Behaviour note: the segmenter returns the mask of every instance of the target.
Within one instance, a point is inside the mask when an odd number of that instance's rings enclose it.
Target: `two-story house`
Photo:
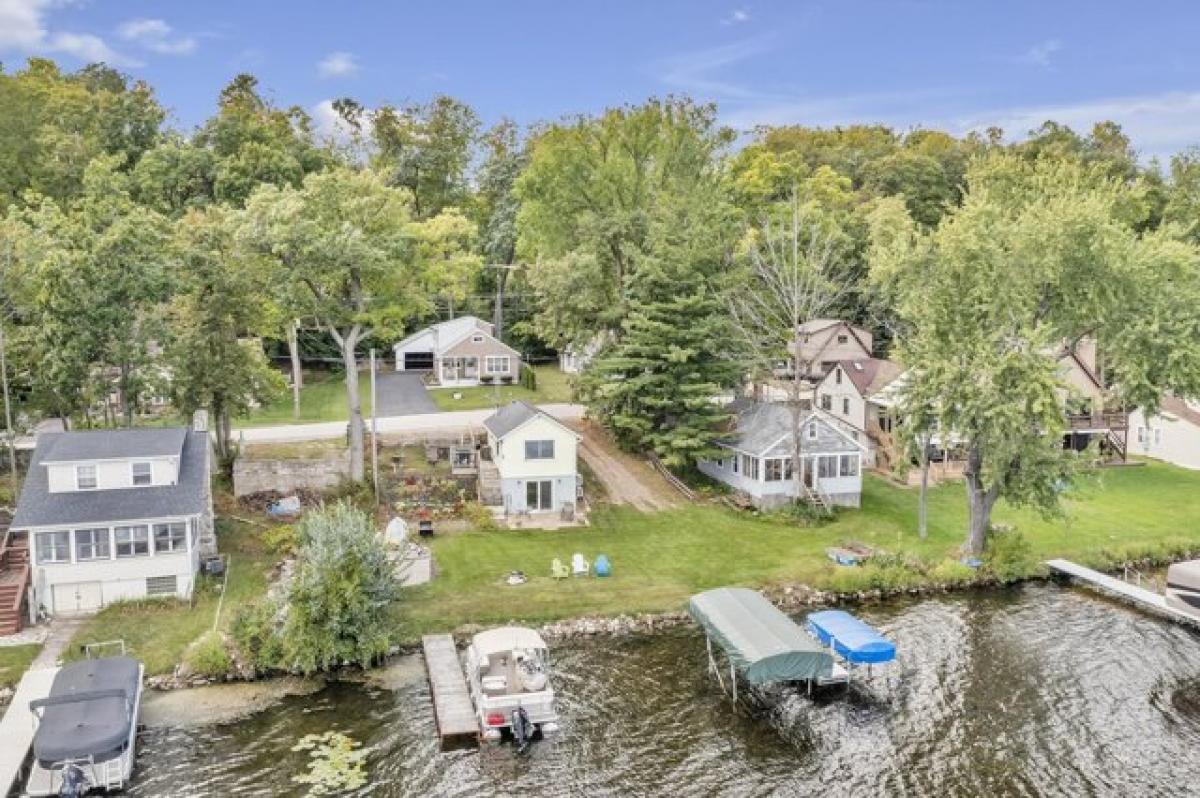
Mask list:
[[[1129,419],[1127,411],[1110,405],[1110,394],[1101,375],[1097,340],[1090,338],[1084,338],[1071,345],[1064,345],[1056,356],[1060,380],[1064,386],[1060,393],[1064,408],[1066,428],[1063,447],[1081,451],[1095,442],[1102,457],[1123,461],[1127,458]]]
[[[215,552],[208,433],[200,420],[194,427],[152,428],[66,432],[39,435],[10,531],[28,548],[30,616],[42,611],[52,615],[91,612],[115,601],[158,596],[190,597],[202,553]]]
[[[792,345],[793,351],[798,344],[802,361],[808,364],[808,373],[801,376],[813,380],[818,380],[831,371],[835,364],[842,361],[860,359],[870,359],[872,355],[873,340],[870,331],[842,320],[828,319],[816,319],[803,323],[799,328],[798,342]]]
[[[394,345],[396,371],[428,373],[437,385],[445,387],[466,387],[492,382],[513,383],[520,377],[521,363],[520,353],[495,337],[493,325],[474,316],[463,316],[449,321],[437,323],[416,332]]]
[[[876,358],[859,358],[834,362],[814,389],[814,406],[825,412],[856,440],[866,446],[866,462],[872,467],[881,459],[886,460],[891,442],[891,409],[883,392],[900,377],[904,370],[899,364],[889,360]]]
[[[484,421],[491,462],[481,462],[481,481],[498,483],[498,490],[481,485],[485,496],[502,505],[507,514],[558,512],[576,506],[580,484],[577,463],[578,434],[540,409],[521,401],[514,401],[498,410]]]

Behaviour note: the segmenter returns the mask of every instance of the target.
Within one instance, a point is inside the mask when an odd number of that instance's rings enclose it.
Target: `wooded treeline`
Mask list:
[[[709,399],[790,358],[794,324],[819,316],[845,318],[873,329],[880,351],[911,368],[910,435],[932,422],[964,434],[970,449],[969,498],[983,524],[998,497],[1055,511],[1058,484],[1071,468],[1059,444],[1052,349],[1085,336],[1100,340],[1114,402],[1154,409],[1164,392],[1200,396],[1200,285],[1196,244],[1200,217],[1200,153],[1180,152],[1166,164],[1141,162],[1118,125],[1102,120],[1085,133],[1049,121],[1010,144],[999,129],[959,137],[935,130],[896,131],[880,126],[764,128],[741,140],[721,125],[716,107],[671,97],[522,128],[507,120],[486,129],[471,107],[445,95],[414,105],[368,108],[348,97],[335,103],[345,134],[325,141],[304,109],[272,105],[251,75],[239,75],[219,93],[213,115],[194,131],[171,130],[152,88],[100,64],[69,73],[35,58],[0,77],[0,295],[11,385],[26,419],[56,415],[79,425],[132,424],[151,397],[164,396],[182,413],[208,408],[225,454],[232,419],[283,391],[284,379],[263,352],[286,352],[298,326],[353,376],[365,345],[383,349],[418,324],[464,312],[495,318],[502,337],[524,351],[597,350],[581,382],[581,395],[624,445],[681,467],[710,452],[724,415]],[[356,477],[363,473],[358,381],[346,379]]]

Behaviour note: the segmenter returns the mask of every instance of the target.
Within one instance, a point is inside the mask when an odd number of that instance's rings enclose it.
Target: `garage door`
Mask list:
[[[100,582],[60,584],[54,586],[54,609],[56,614],[66,614],[86,612],[98,610],[102,605],[102,591]]]
[[[407,352],[403,354],[404,360],[404,371],[433,371],[433,352]]]

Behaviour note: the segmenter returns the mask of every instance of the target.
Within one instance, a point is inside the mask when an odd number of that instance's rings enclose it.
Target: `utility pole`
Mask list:
[[[377,507],[380,503],[379,486],[378,448],[377,413],[376,368],[375,349],[371,347],[370,352],[370,362],[371,378],[370,382],[371,400],[371,446],[373,485]]]
[[[4,305],[0,303],[0,387],[2,387],[5,416],[5,426],[9,461],[10,477],[12,485],[13,497],[15,502],[18,488],[18,481],[15,450],[15,432],[12,415],[10,389],[7,368],[7,344],[5,323],[7,315]],[[12,252],[12,243],[10,239],[6,244],[6,258],[3,273],[4,280],[0,280],[0,284],[7,284],[8,277],[11,272]],[[4,300],[4,296],[0,296],[0,300]]]

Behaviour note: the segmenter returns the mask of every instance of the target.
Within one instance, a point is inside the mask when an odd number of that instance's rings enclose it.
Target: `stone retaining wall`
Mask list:
[[[251,494],[272,491],[286,494],[302,488],[318,491],[330,490],[350,477],[349,454],[318,460],[306,459],[248,459],[240,456],[233,466],[233,483],[235,496],[240,497]]]

